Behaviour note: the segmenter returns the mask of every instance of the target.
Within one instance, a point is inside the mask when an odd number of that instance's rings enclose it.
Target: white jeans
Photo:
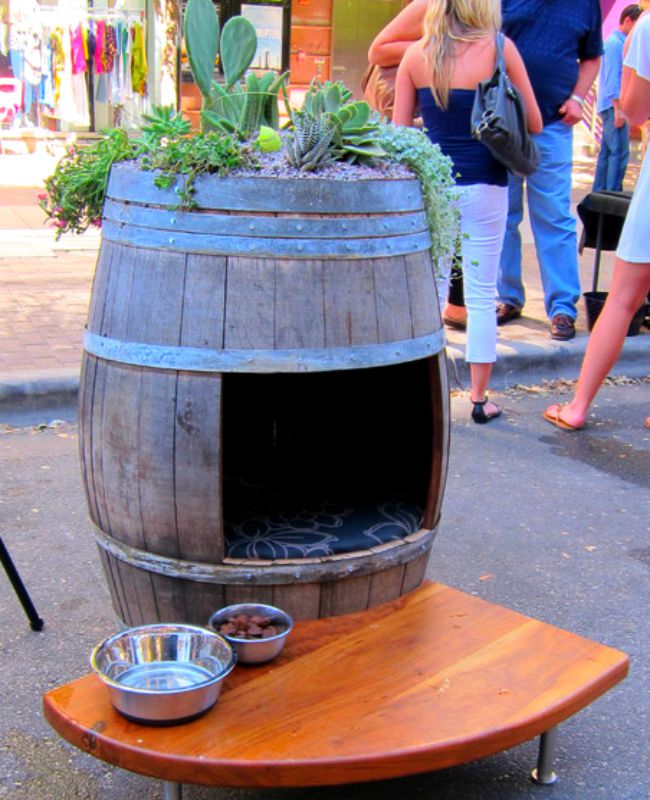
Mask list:
[[[495,306],[496,284],[508,213],[508,188],[484,183],[458,187],[459,193],[460,226],[462,238],[462,255],[465,305],[467,309],[466,361],[470,363],[494,363],[496,359],[496,345],[497,331]]]

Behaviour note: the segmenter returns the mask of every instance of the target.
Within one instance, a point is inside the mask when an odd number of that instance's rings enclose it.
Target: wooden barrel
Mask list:
[[[80,392],[80,454],[88,507],[116,613],[128,626],[160,620],[202,623],[220,606],[244,600],[271,602],[302,619],[359,610],[402,595],[421,583],[439,517],[447,470],[449,428],[448,385],[443,334],[420,189],[416,179],[376,179],[353,182],[317,178],[205,177],[197,181],[196,209],[179,211],[176,192],[155,187],[152,174],[122,164],[112,169],[85,339]]]

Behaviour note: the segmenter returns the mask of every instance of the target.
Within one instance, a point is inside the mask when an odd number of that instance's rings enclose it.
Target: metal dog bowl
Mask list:
[[[195,719],[210,709],[218,698],[223,680],[235,666],[236,656],[234,649],[225,639],[209,629],[197,626],[177,624],[152,624],[128,629],[108,638],[95,647],[90,658],[91,667],[108,687],[111,701],[117,710],[130,719],[150,724],[171,724]]]
[[[236,650],[238,664],[259,664],[272,660],[280,653],[293,626],[293,619],[288,613],[271,605],[248,603],[229,605],[212,614],[209,621],[209,626],[219,633],[219,627],[230,619],[239,615],[271,617],[271,623],[283,629],[278,633],[267,638],[242,638],[226,633],[219,634],[234,646]]]

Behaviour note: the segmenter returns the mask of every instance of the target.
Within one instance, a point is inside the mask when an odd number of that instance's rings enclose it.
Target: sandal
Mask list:
[[[497,410],[487,414],[484,408],[488,401],[487,395],[484,400],[477,402],[472,400],[472,406],[471,416],[474,422],[478,424],[484,424],[502,415],[502,409],[497,406]]]
[[[542,414],[543,418],[548,422],[563,430],[573,431],[581,430],[585,425],[572,425],[560,417],[561,411],[565,406],[562,404],[555,404],[548,407]],[[554,408],[555,412],[550,411]]]

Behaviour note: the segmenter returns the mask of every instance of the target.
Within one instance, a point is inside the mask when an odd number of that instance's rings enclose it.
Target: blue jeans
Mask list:
[[[572,162],[573,129],[560,121],[547,125],[541,133],[534,137],[540,149],[540,166],[534,174],[525,179],[529,214],[544,291],[546,312],[550,319],[558,314],[565,314],[575,319],[577,315],[576,304],[580,296],[577,250],[576,221],[570,209]],[[522,246],[519,226],[523,218],[523,179],[509,175],[509,210],[497,288],[498,299],[520,309],[525,305],[525,292],[522,280]]]
[[[627,123],[617,129],[614,124],[614,108],[609,108],[601,112],[602,126],[602,140],[594,178],[592,191],[622,191],[624,178],[629,156],[629,129]]]

